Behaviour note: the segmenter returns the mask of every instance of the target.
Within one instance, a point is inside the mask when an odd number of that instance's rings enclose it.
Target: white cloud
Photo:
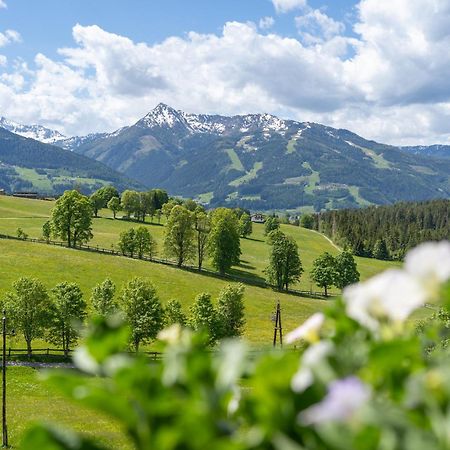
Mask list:
[[[305,14],[295,18],[295,22],[300,34],[307,43],[318,42],[322,42],[325,40],[329,40],[334,36],[342,34],[345,30],[345,26],[342,22],[336,21],[318,9],[311,9]]]
[[[132,123],[161,101],[188,111],[230,114],[253,112],[268,112],[300,120],[310,120],[350,129],[366,137],[389,143],[401,144],[450,142],[450,5],[446,0],[406,0],[361,0],[352,37],[346,34],[343,24],[319,10],[306,7],[296,20],[301,39],[288,38],[272,33],[260,33],[255,25],[232,22],[226,24],[221,34],[201,34],[192,32],[183,37],[171,37],[157,44],[136,43],[126,37],[108,32],[97,26],[74,26],[73,33],[75,44],[70,48],[60,49],[60,60],[53,60],[43,55],[36,55],[33,71],[23,62],[9,61],[9,70],[0,79],[0,108],[5,115],[24,122],[40,122],[74,134],[113,129]]]
[[[0,47],[2,47],[15,42],[19,42],[21,41],[21,37],[20,35],[17,31],[8,29],[4,33],[0,32]]]
[[[258,25],[260,29],[264,30],[272,28],[275,22],[274,18],[269,16],[267,17],[261,18]]]
[[[274,4],[275,10],[279,13],[285,13],[295,9],[300,9],[306,6],[307,4],[307,0],[272,0],[273,6]]]
[[[0,9],[5,8],[7,8],[7,5],[4,0],[0,0]]]

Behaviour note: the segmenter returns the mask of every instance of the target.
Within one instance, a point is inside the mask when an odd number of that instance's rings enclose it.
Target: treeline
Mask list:
[[[28,355],[32,356],[32,344],[35,339],[42,338],[56,345],[61,345],[66,356],[76,343],[85,320],[89,316],[120,316],[130,329],[130,345],[137,352],[141,343],[151,342],[163,328],[177,323],[197,331],[203,331],[208,334],[210,345],[223,338],[237,337],[242,334],[245,325],[243,296],[245,287],[240,284],[227,286],[220,292],[215,306],[209,293],[201,293],[196,297],[187,314],[183,311],[181,303],[177,300],[171,300],[163,307],[154,285],[147,279],[136,277],[124,284],[120,293],[116,296],[116,285],[108,278],[92,289],[89,308],[79,284],[66,281],[58,284],[49,291],[37,278],[22,277],[14,282],[11,291],[7,293],[2,306],[8,317],[8,326],[14,329],[23,336],[27,346]]]
[[[383,259],[402,260],[406,252],[410,249],[425,241],[437,241],[450,238],[450,200],[434,200],[425,202],[400,203],[390,206],[373,206],[362,209],[351,209],[325,212],[314,215],[314,229],[327,235],[339,245],[352,251],[355,255]]]
[[[210,264],[221,276],[240,264],[241,248],[241,239],[250,235],[253,230],[251,218],[248,211],[238,208],[232,209],[223,207],[208,211],[192,200],[169,199],[166,192],[157,189],[147,192],[126,191],[119,197],[114,187],[105,187],[93,194],[88,198],[76,191],[67,191],[57,201],[52,211],[50,220],[43,225],[42,234],[47,241],[52,235],[66,241],[68,246],[74,248],[89,241],[93,237],[92,230],[93,215],[106,205],[110,208],[113,202],[128,213],[124,219],[130,219],[132,214],[135,220],[144,222],[147,214],[152,217],[156,214],[160,220],[163,214],[165,218],[162,254],[181,267],[195,261],[200,272],[205,261],[209,257]],[[280,290],[289,291],[290,286],[300,281],[303,270],[297,243],[292,237],[287,235],[280,230],[280,220],[275,216],[268,216],[265,222],[265,233],[269,247],[269,264],[264,270],[268,283]],[[311,277],[327,296],[329,287],[335,286],[341,289],[347,285],[359,280],[359,273],[353,258],[349,252],[345,252],[336,259],[327,254],[322,255],[313,263],[320,268],[311,272]],[[118,247],[124,256],[154,259],[158,251],[156,241],[146,226],[142,225],[136,228],[130,228],[120,233]],[[310,216],[305,216],[300,222],[305,226],[312,225]],[[17,233],[19,237],[24,237],[23,230],[19,229]]]

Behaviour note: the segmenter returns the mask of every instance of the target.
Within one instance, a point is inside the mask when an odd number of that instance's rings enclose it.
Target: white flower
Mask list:
[[[353,285],[344,289],[343,297],[346,303],[346,310],[348,315],[362,325],[374,331],[378,328],[379,324],[378,319],[386,318],[393,322],[404,322],[412,312],[423,305],[427,299],[427,295],[422,285],[412,276],[407,272],[397,269],[390,269],[372,278],[365,282]]]
[[[158,333],[157,338],[161,341],[165,342],[171,345],[174,345],[180,342],[182,334],[182,328],[180,324],[176,323],[177,324],[174,324],[169,327],[162,330]]]
[[[442,241],[440,242],[430,242],[422,244],[409,252],[406,257],[404,266],[406,271],[420,280],[432,298],[438,294],[440,284],[450,280],[450,241]]]
[[[302,354],[301,367],[291,380],[291,387],[294,392],[301,392],[311,386],[314,380],[313,373],[313,369],[316,367],[332,352],[333,346],[329,341],[321,341],[311,346]]]
[[[318,334],[324,322],[325,318],[324,314],[319,312],[314,314],[310,317],[301,325],[297,328],[286,335],[286,341],[288,344],[292,343],[297,340],[302,339],[312,343],[317,341],[319,337]]]
[[[371,389],[357,377],[352,376],[347,378],[330,383],[326,397],[320,402],[303,411],[299,416],[300,421],[305,425],[318,424],[331,421],[343,422],[352,418],[368,401],[371,395]]]

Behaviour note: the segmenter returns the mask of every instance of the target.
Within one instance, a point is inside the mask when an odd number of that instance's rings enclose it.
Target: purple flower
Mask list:
[[[352,418],[367,402],[371,396],[371,392],[370,388],[354,375],[347,378],[335,381],[329,384],[327,396],[320,402],[312,406],[300,413],[299,418],[302,423],[306,425],[317,424],[333,421],[344,422]]]

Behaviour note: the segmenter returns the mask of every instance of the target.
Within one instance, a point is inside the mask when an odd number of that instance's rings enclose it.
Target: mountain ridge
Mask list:
[[[134,124],[109,133],[102,133],[64,139],[55,144],[101,162],[149,187],[160,187],[168,190],[171,194],[195,198],[211,206],[223,205],[238,206],[264,210],[285,209],[302,211],[364,206],[371,204],[386,204],[404,200],[424,200],[450,196],[450,159],[444,161],[420,155],[425,149],[395,147],[365,139],[350,131],[313,123],[282,119],[269,114],[253,114],[229,116],[187,113],[161,103]]]

